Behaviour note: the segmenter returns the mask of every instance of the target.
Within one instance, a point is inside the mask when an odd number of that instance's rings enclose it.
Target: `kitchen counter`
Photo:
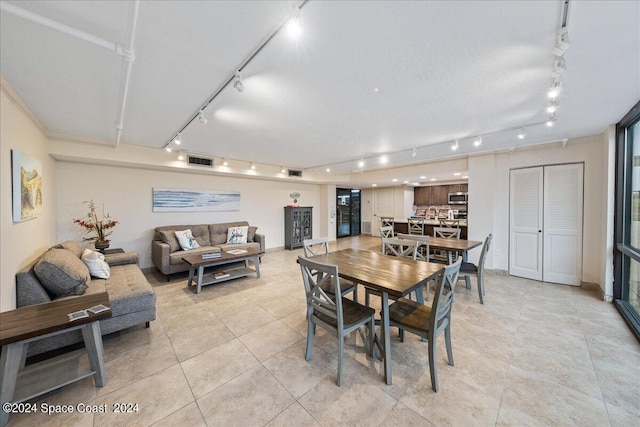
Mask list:
[[[441,225],[439,220],[430,219],[425,221],[425,229],[424,234],[431,236],[433,235],[433,228]],[[406,220],[402,221],[394,221],[394,233],[408,233],[408,223]],[[467,239],[467,220],[459,220],[459,227],[461,230],[461,239]]]

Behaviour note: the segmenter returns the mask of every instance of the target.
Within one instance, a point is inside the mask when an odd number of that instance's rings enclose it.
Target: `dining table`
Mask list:
[[[405,297],[430,281],[438,277],[443,270],[443,264],[427,262],[385,255],[381,253],[357,248],[348,248],[312,257],[314,261],[337,266],[339,277],[368,287],[379,291],[382,297],[381,329],[382,347],[385,380],[387,385],[392,385],[389,315],[389,299]]]
[[[456,253],[462,256],[463,262],[468,262],[468,251],[477,247],[481,246],[484,242],[477,241],[458,239],[438,237],[429,237],[429,247],[432,249],[442,250],[447,252],[448,256],[448,262],[451,263],[453,253]]]

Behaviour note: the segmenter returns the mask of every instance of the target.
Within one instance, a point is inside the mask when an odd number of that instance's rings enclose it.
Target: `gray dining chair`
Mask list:
[[[381,226],[389,226],[394,227],[394,217],[392,217],[380,216]]]
[[[478,263],[478,265],[471,263],[462,263],[460,270],[461,277],[465,279],[467,289],[471,288],[470,276],[475,275],[477,280],[478,293],[481,304],[483,304],[483,298],[485,293],[484,278],[484,268],[486,259],[492,240],[492,234],[489,234],[485,240],[482,249]]]
[[[440,227],[433,227],[433,236],[436,237],[451,239],[460,239],[461,230],[460,228]],[[436,250],[431,257],[433,261],[437,262],[441,262],[451,264],[453,261],[451,252],[449,251]]]
[[[398,298],[389,308],[389,325],[398,327],[400,331],[400,340],[404,342],[404,332],[407,331],[415,334],[428,341],[429,364],[432,387],[435,393],[439,390],[437,373],[436,344],[438,336],[444,331],[449,366],[454,366],[454,361],[451,342],[451,311],[454,291],[462,261],[461,257],[454,263],[444,267],[436,285],[433,303],[430,307],[405,298]]]
[[[341,294],[340,280],[337,266],[318,263],[309,258],[298,257],[306,293],[308,333],[305,360],[310,362],[312,354],[313,341],[317,325],[336,335],[338,339],[338,362],[337,385],[341,387],[343,380],[344,352],[344,346],[345,336],[363,326],[367,326],[368,330],[366,337],[366,350],[368,355],[372,355],[374,334],[374,318],[375,310],[371,308],[345,298],[334,297]],[[333,292],[326,292],[329,287]]]
[[[408,234],[417,235],[424,235],[424,232],[425,218],[409,217],[407,218],[408,226]]]
[[[306,258],[329,253],[329,244],[328,237],[321,237],[319,238],[303,240],[303,250]],[[343,285],[341,288],[342,295],[343,297],[352,292],[354,301],[357,301],[357,284],[352,283],[347,281],[343,281]]]
[[[430,236],[426,235],[411,235],[409,234],[397,233],[396,238],[419,241],[415,259],[426,262],[430,262],[430,251],[429,244]],[[430,294],[430,288],[431,280],[426,285],[426,290],[427,290],[425,299],[429,302]]]

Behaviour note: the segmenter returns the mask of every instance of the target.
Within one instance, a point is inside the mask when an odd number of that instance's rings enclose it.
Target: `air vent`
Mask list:
[[[293,177],[302,177],[302,170],[296,170],[288,169],[288,176]]]
[[[213,167],[213,159],[200,157],[190,156],[188,156],[188,164],[193,165],[208,167]]]

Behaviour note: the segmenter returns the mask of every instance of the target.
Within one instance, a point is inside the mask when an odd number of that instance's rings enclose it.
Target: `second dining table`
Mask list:
[[[389,296],[399,298],[408,296],[412,292],[438,276],[444,268],[442,264],[433,263],[384,255],[380,253],[362,249],[350,248],[312,257],[316,261],[337,266],[339,276],[344,279],[367,286],[380,292],[382,297],[382,324],[381,329],[385,380],[387,385],[392,385],[389,315]]]

